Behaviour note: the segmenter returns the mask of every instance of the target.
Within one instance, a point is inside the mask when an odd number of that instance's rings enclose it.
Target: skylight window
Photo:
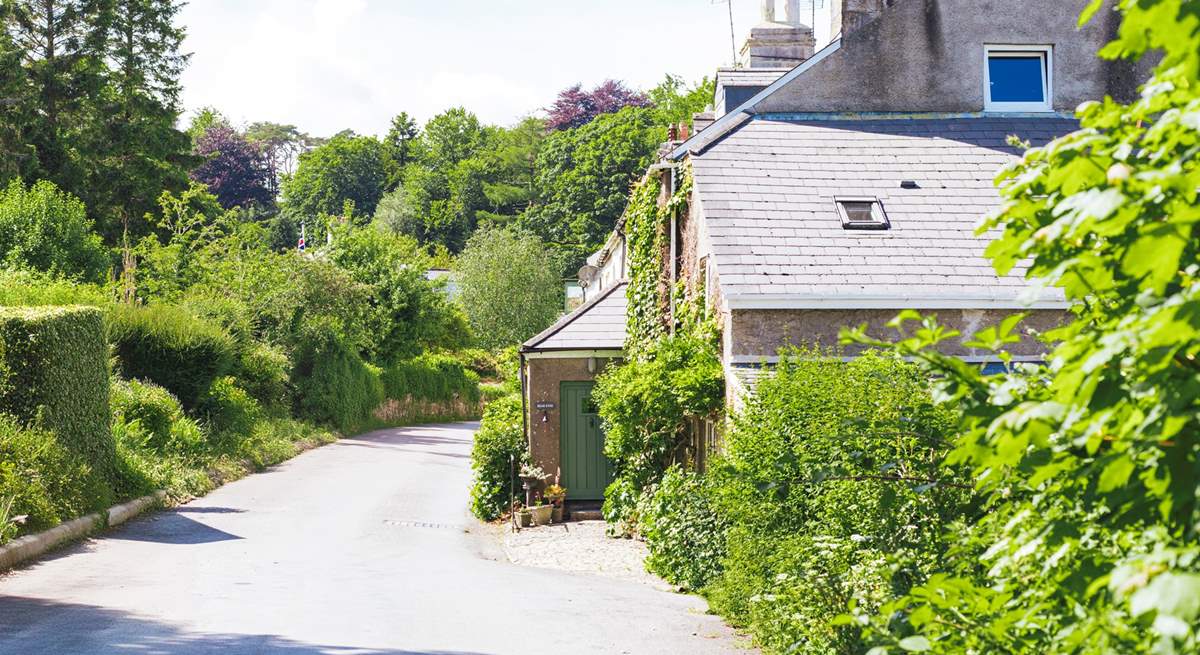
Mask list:
[[[875,230],[885,230],[890,228],[890,224],[884,211],[882,204],[876,197],[855,197],[853,198],[834,198],[844,229]]]
[[[1052,110],[1052,48],[1048,46],[1010,46],[992,45],[985,48],[986,58],[984,74],[985,86],[985,110],[1001,112],[1043,112]]]

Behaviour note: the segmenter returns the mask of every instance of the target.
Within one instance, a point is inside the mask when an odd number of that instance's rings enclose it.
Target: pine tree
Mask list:
[[[28,132],[28,138],[37,155],[36,175],[50,179],[66,190],[78,194],[84,185],[78,150],[68,146],[85,126],[88,100],[95,97],[103,86],[103,53],[107,31],[105,6],[102,0],[1,0],[4,8],[5,26],[20,57],[20,66],[29,85],[29,105],[34,117]]]
[[[90,136],[94,139],[92,151],[98,156],[90,168],[87,199],[91,208],[101,219],[101,226],[111,244],[126,229],[141,235],[150,229],[143,216],[156,208],[156,200],[164,190],[177,191],[187,188],[186,166],[196,162],[189,156],[191,140],[175,126],[180,112],[180,77],[189,57],[179,52],[185,33],[174,21],[182,5],[174,0],[110,0],[106,9],[108,29],[105,46],[106,86],[97,103],[96,121]]]
[[[0,5],[0,187],[6,186],[9,181],[16,177],[28,177],[37,167],[36,149],[28,142],[28,131],[32,121],[29,91],[26,77],[21,65],[21,53],[17,50],[7,29],[2,29],[6,22],[3,18],[4,5]]]

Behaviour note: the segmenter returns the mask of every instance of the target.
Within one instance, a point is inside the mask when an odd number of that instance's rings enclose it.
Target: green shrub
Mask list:
[[[243,351],[237,363],[235,375],[241,387],[263,406],[264,410],[274,415],[284,415],[290,410],[292,393],[289,372],[291,364],[286,355],[279,349],[263,344],[255,344]]]
[[[79,283],[41,272],[22,270],[0,270],[0,306],[61,306],[72,305],[103,306],[112,303],[111,295],[103,288],[94,284]]]
[[[194,290],[186,293],[178,303],[179,309],[210,325],[216,326],[229,335],[240,348],[244,349],[252,347],[255,332],[254,319],[248,306],[239,299],[216,293]]]
[[[109,333],[123,377],[151,381],[165,388],[178,398],[186,409],[193,409],[215,381],[232,370],[237,350],[234,340],[219,327],[200,320],[183,310],[169,305],[153,305],[146,307],[119,306],[110,314]]]
[[[472,513],[482,520],[493,520],[509,510],[512,500],[517,497],[522,485],[516,474],[527,457],[527,451],[523,431],[521,397],[515,394],[506,396],[489,404],[484,414],[480,428],[475,437],[471,453],[471,466],[473,473],[470,504]]]
[[[40,531],[106,506],[111,494],[100,478],[94,475],[83,460],[60,445],[54,434],[43,429],[22,427],[13,417],[0,415],[0,544],[19,533]],[[23,516],[27,518],[19,526],[11,520]]]
[[[20,421],[52,431],[60,444],[83,460],[96,475],[109,484],[115,480],[115,449],[109,430],[109,387],[108,354],[101,311],[93,308],[0,308],[0,412],[11,414]]]
[[[415,359],[396,363],[383,371],[382,380],[386,397],[398,400],[410,399],[433,402],[447,402],[458,399],[468,403],[477,403],[480,398],[479,379],[477,374],[467,369],[454,357],[447,355],[427,355]]]
[[[215,381],[200,403],[199,414],[205,419],[211,441],[220,451],[229,452],[235,450],[240,440],[249,437],[255,426],[264,416],[262,409],[254,399],[244,390],[239,387],[234,377],[224,377]]]
[[[135,422],[145,431],[144,445],[159,452],[193,452],[204,446],[204,436],[195,422],[186,417],[178,400],[165,389],[155,384],[135,380],[131,381],[115,380],[112,386],[111,400],[114,423],[129,424]]]
[[[726,553],[726,536],[728,521],[716,511],[710,498],[712,492],[708,483],[696,473],[674,466],[668,470],[659,483],[643,496],[638,508],[639,531],[650,550],[645,567],[668,581],[685,588],[695,590],[701,589],[721,573],[721,561]]]
[[[366,424],[370,419],[372,411],[383,401],[384,393],[380,376],[363,362],[359,355],[344,343],[331,322],[319,321],[306,327],[296,357],[293,378],[296,389],[298,407],[302,417],[335,427],[347,434]]]
[[[726,437],[726,454],[710,468],[714,507],[731,525],[722,574],[706,590],[713,608],[749,630],[768,653],[860,653],[859,626],[839,622],[853,599],[860,611],[870,613],[924,577],[946,548],[940,537],[945,524],[963,513],[970,498],[961,481],[941,469],[947,446],[944,437],[953,429],[948,413],[933,406],[928,382],[916,367],[897,358],[869,352],[848,362],[827,351],[786,351],[773,376],[760,380],[756,391]],[[688,569],[677,564],[668,572],[679,577]]]
[[[83,202],[46,180],[39,181],[28,188],[18,179],[11,181],[5,189],[0,189],[0,264],[12,267],[29,268],[88,282],[102,283],[108,276],[110,261],[100,236],[94,233]]]
[[[615,464],[618,484],[610,486],[611,493],[605,493],[605,515],[611,524],[621,529],[636,525],[634,514],[636,501],[643,489],[657,481],[676,457],[686,435],[689,417],[711,417],[721,409],[724,388],[723,373],[714,342],[702,336],[680,333],[656,342],[646,351],[645,357],[611,369],[601,376],[594,392],[606,430],[605,453]]]

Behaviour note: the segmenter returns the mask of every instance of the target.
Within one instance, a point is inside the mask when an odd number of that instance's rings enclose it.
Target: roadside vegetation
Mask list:
[[[711,82],[689,87],[673,76],[646,93],[614,81],[564,90],[544,116],[528,117],[510,126],[486,125],[465,107],[451,108],[422,123],[400,111],[384,135],[307,135],[294,126],[260,121],[238,126],[213,107],[182,117],[180,75],[187,63],[176,0],[99,3],[63,0],[48,12],[38,1],[14,0],[0,7],[0,391],[0,542],[160,488],[178,501],[342,435],[404,423],[479,418],[485,404],[496,404],[482,438],[498,463],[514,446],[515,357],[503,356],[504,348],[531,336],[555,319],[563,306],[563,279],[607,234],[623,210],[628,183],[649,161],[671,122],[683,121],[709,101]],[[493,465],[479,465],[478,512],[499,512],[505,505]],[[430,269],[453,269],[451,281],[427,279]]]

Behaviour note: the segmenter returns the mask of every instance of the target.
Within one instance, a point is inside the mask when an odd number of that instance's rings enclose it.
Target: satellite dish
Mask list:
[[[599,274],[600,270],[597,266],[586,264],[580,268],[577,274],[577,278],[582,286],[586,286]]]

